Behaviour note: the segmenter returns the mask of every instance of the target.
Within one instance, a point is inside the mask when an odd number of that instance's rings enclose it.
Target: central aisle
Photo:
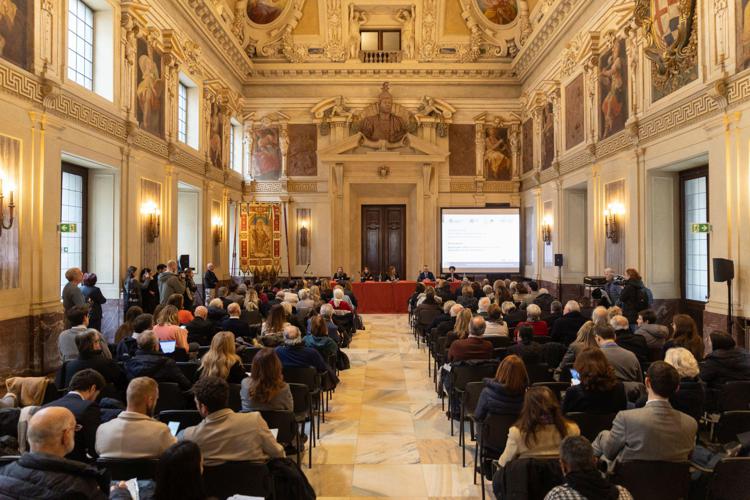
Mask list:
[[[407,498],[418,499],[477,498],[481,496],[480,487],[473,484],[471,463],[473,448],[467,449],[467,468],[461,467],[461,452],[457,437],[450,437],[449,425],[427,373],[427,355],[425,349],[419,350],[409,329],[406,315],[363,315],[366,330],[358,332],[347,352],[351,361],[352,368],[341,373],[341,383],[337,389],[321,431],[322,439],[313,452],[313,470],[303,468],[320,499]]]

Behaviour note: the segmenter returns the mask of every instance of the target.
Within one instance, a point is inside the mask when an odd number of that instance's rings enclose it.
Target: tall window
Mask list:
[[[681,176],[682,236],[682,278],[683,298],[691,301],[706,302],[708,298],[709,256],[709,248],[708,233],[693,232],[693,224],[705,223],[709,222],[708,206],[708,184],[707,169],[702,168],[684,172]]]
[[[229,160],[230,168],[235,171],[241,173],[243,164],[242,157],[242,126],[233,119],[230,123],[230,156]]]
[[[230,167],[234,170],[236,170],[235,159],[235,144],[236,130],[234,125],[230,123],[229,132],[230,130],[229,147],[230,145],[229,157]]]
[[[89,90],[93,90],[94,84],[94,12],[87,4],[80,0],[69,0],[68,23],[68,78]]]
[[[63,274],[71,267],[77,267],[85,270],[87,266],[86,254],[87,246],[87,188],[88,178],[86,169],[65,163],[62,164],[61,194],[61,206],[60,219],[61,223],[60,242],[60,257],[61,271],[60,282],[62,288],[67,282]]]
[[[181,82],[179,82],[178,87],[178,140],[183,143],[187,144],[188,140],[188,87]]]

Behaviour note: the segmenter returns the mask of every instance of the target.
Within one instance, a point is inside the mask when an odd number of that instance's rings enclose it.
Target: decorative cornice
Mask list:
[[[386,78],[392,81],[413,81],[419,83],[442,83],[459,81],[476,80],[482,84],[493,83],[516,85],[517,81],[509,67],[491,69],[485,64],[471,68],[450,66],[443,64],[420,64],[420,68],[406,68],[397,64],[379,65],[375,66],[362,64],[361,67],[343,67],[339,65],[330,65],[311,67],[274,64],[270,65],[256,66],[252,73],[252,78],[247,81],[247,85],[267,85],[274,82],[289,84],[290,80],[305,84],[317,82],[330,84],[332,78],[344,78],[349,82],[353,81],[366,83],[379,82]]]

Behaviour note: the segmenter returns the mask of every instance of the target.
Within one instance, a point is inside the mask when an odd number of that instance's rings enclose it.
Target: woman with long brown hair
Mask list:
[[[612,367],[603,353],[599,348],[590,347],[583,350],[576,358],[574,368],[578,373],[580,383],[571,387],[566,391],[562,406],[564,413],[577,412],[582,412],[598,414],[608,414],[627,409],[627,399],[623,383],[618,380]]]
[[[241,386],[242,411],[249,411],[278,410],[292,411],[294,407],[292,396],[289,386],[283,379],[281,363],[274,349],[270,348],[263,348],[253,359],[250,377],[243,379]]]
[[[190,351],[187,339],[187,330],[179,327],[178,310],[174,305],[166,305],[159,313],[156,319],[156,323],[152,330],[159,341],[175,341],[176,349],[182,349],[186,352]]]
[[[278,336],[280,339],[283,334],[284,327],[288,324],[286,314],[286,312],[281,304],[274,304],[272,307],[262,327],[262,336]]]
[[[518,420],[509,430],[506,447],[498,461],[499,465],[503,467],[512,460],[516,458],[526,458],[541,457],[546,458],[558,456],[560,443],[565,436],[580,435],[580,430],[577,424],[564,418],[560,406],[556,397],[548,387],[540,386],[535,386],[527,389],[523,406]]]
[[[200,377],[213,376],[227,380],[228,383],[233,384],[241,383],[245,376],[245,374],[240,357],[236,354],[235,337],[232,332],[224,331],[217,333],[213,338],[208,352],[202,357],[201,364],[199,369]]]
[[[685,314],[678,314],[673,317],[672,327],[673,331],[672,335],[664,344],[662,353],[663,357],[669,349],[675,347],[683,347],[691,352],[697,361],[702,361],[704,354],[704,347],[703,340],[698,332],[696,323],[691,317]]]
[[[485,387],[482,389],[474,415],[477,420],[484,420],[487,414],[502,414],[519,415],[524,401],[524,395],[529,384],[528,375],[523,361],[517,355],[511,355],[504,358],[499,365],[494,378],[484,380]]]

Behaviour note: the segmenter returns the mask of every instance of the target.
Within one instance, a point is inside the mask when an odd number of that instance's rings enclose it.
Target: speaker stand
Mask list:
[[[558,289],[559,301],[564,304],[563,299],[563,295],[561,279],[562,266],[557,266],[558,270],[558,276],[557,283]]]
[[[733,321],[732,314],[733,316],[732,293],[732,279],[727,280],[728,293],[728,307],[727,328],[727,332],[730,336],[733,335]]]

